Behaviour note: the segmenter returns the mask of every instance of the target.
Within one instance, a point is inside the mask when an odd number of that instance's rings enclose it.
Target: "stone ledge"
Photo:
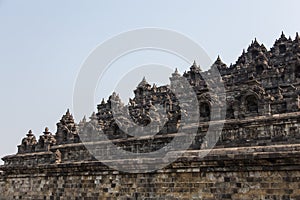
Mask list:
[[[181,157],[163,169],[161,170],[164,172],[178,172],[183,171],[187,172],[202,171],[245,171],[252,170],[250,171],[261,170],[300,170],[300,144],[296,144],[294,145],[276,145],[264,147],[242,147],[234,148],[214,149],[206,156],[202,159],[199,155],[209,152],[206,150],[201,150],[197,151],[195,150],[183,152],[173,152],[173,156],[184,153]],[[110,168],[102,163],[106,163],[119,162],[117,163],[127,165],[131,163],[132,159],[122,159],[124,160],[100,161],[95,161],[73,162],[57,164],[42,164],[35,167],[23,166],[6,166],[4,165],[0,166],[0,170],[3,170],[5,175],[22,174],[35,174],[52,173],[57,174],[90,173],[111,173],[116,170]],[[140,161],[141,167],[144,165],[160,162],[163,158],[154,158],[152,159],[144,159]]]

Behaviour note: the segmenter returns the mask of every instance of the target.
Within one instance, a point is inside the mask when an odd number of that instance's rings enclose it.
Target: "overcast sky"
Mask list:
[[[295,37],[295,33],[300,30],[300,2],[296,0],[258,0],[246,1],[230,0],[190,1],[162,0],[140,1],[136,0],[78,1],[73,1],[7,0],[0,0],[0,65],[1,69],[0,78],[1,99],[0,100],[1,119],[0,133],[2,138],[0,142],[0,156],[16,153],[16,148],[30,128],[38,136],[47,125],[54,134],[56,130],[56,124],[68,107],[72,110],[72,94],[77,75],[83,62],[94,48],[108,39],[122,32],[145,27],[155,27],[177,31],[189,37],[199,44],[207,53],[213,61],[220,55],[224,62],[228,64],[235,62],[243,49],[247,47],[255,37],[269,49],[284,30],[287,36]],[[105,90],[97,90],[95,97],[95,110],[102,97],[106,97],[112,92],[115,79],[110,78],[127,71],[131,65],[142,64],[135,61],[150,60],[166,60],[166,64],[178,67],[181,73],[190,67],[189,65],[167,55],[150,52],[141,54],[133,54],[113,68],[108,74],[105,80],[110,83]]]

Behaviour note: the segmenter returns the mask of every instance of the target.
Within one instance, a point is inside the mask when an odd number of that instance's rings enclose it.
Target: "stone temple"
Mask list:
[[[248,200],[300,200],[300,43],[300,38],[297,33],[295,39],[287,38],[283,33],[269,50],[255,39],[237,60],[235,64],[228,66],[218,57],[209,70],[204,72],[195,61],[189,69],[181,75],[176,69],[170,78],[171,85],[181,78],[186,78],[197,96],[199,113],[195,136],[186,151],[177,159],[161,169],[148,172],[130,173],[105,165],[103,160],[97,158],[87,147],[96,144],[99,155],[105,155],[123,166],[133,165],[130,158],[119,159],[118,151],[111,149],[107,142],[103,140],[103,135],[119,148],[132,153],[148,153],[163,148],[178,134],[184,135],[188,129],[180,129],[185,111],[179,106],[179,101],[168,85],[161,86],[151,85],[144,78],[134,91],[134,98],[129,100],[128,106],[123,104],[117,94],[113,93],[107,100],[103,100],[97,107],[97,112],[77,123],[68,109],[57,124],[57,130],[53,135],[48,128],[38,137],[30,130],[20,143],[16,154],[3,157],[4,165],[0,166],[0,199],[150,199],[192,199],[215,200],[223,199]],[[208,83],[202,78],[214,69],[218,69],[226,91],[218,94],[219,98],[209,92]],[[121,115],[127,109],[131,120],[141,128],[137,131],[144,131],[151,122],[151,129],[158,130],[155,135],[140,137],[131,136],[130,122]],[[166,115],[166,122],[161,125],[159,114],[150,116],[151,112],[155,109],[155,105],[160,105]],[[206,137],[209,127],[224,122],[221,133]],[[209,140],[213,137],[217,138],[215,146],[205,157],[198,156],[209,149]],[[159,163],[159,157],[141,159],[138,163]],[[225,102],[225,107],[214,110],[221,100]],[[118,112],[113,112],[113,106],[118,108]],[[102,136],[95,134],[100,131],[104,132]],[[218,117],[211,114],[219,113]],[[120,128],[120,123],[125,127]]]

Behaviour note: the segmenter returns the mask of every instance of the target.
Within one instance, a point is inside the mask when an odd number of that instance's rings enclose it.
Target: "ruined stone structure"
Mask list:
[[[181,109],[177,98],[168,85],[162,86],[150,85],[144,78],[134,91],[134,97],[126,106],[115,92],[107,100],[103,100],[97,107],[97,113],[93,113],[89,119],[84,118],[77,124],[68,110],[57,124],[57,130],[54,135],[46,128],[38,140],[30,130],[18,147],[18,153],[2,158],[5,163],[1,166],[0,189],[1,199],[198,199],[210,200],[217,199],[240,199],[277,200],[300,199],[300,81],[300,38],[297,34],[295,39],[287,38],[283,33],[269,51],[255,39],[233,65],[228,66],[221,61],[219,56],[210,69],[204,73],[195,61],[188,71],[180,75],[177,68],[170,78],[171,85],[181,78],[187,79],[197,95],[199,106],[199,118],[197,134],[187,151],[178,159],[164,168],[150,173],[128,173],[116,170],[105,165],[86,149],[86,145],[97,143],[100,153],[109,155],[113,159],[117,159],[118,152],[110,149],[103,139],[104,135],[116,145],[126,151],[147,153],[161,148],[170,142],[176,134],[185,134],[180,132],[181,120],[186,111]],[[224,122],[221,116],[225,117],[225,123],[222,132],[214,149],[204,158],[199,157],[199,152],[208,151],[208,142],[205,136],[210,125]],[[203,79],[203,75],[209,75],[213,69],[219,69],[226,91],[217,95],[222,98],[217,98],[209,93],[208,83]],[[128,109],[132,122],[139,125],[141,133],[151,122],[151,129],[156,131],[156,136],[136,138],[129,134],[133,131],[128,118],[122,118],[122,114]],[[215,105],[220,104],[220,99],[225,101],[226,106],[216,111],[221,115],[211,116]],[[161,125],[161,116],[154,105],[160,105],[167,117],[166,122]],[[121,165],[130,165],[130,159],[118,160]],[[105,133],[101,137],[97,134],[101,129]],[[153,162],[145,159],[140,162]],[[154,110],[154,117],[149,114]],[[86,138],[83,145],[82,138]],[[112,107],[119,108],[114,111]],[[215,137],[219,136],[216,132]]]

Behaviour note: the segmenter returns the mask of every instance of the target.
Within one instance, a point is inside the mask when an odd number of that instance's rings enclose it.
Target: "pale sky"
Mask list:
[[[72,108],[72,97],[75,80],[82,64],[92,50],[98,45],[117,34],[134,29],[146,27],[153,27],[169,29],[182,33],[197,42],[214,61],[219,54],[227,65],[236,61],[243,49],[247,47],[255,37],[269,49],[283,31],[288,36],[295,37],[295,33],[300,30],[300,2],[296,0],[254,0],[250,1],[228,0],[193,1],[173,0],[162,0],[140,1],[136,0],[78,1],[63,1],[53,0],[49,1],[31,0],[0,0],[0,65],[1,69],[0,78],[1,99],[0,101],[1,119],[0,133],[2,137],[0,141],[0,156],[16,153],[16,148],[30,128],[38,137],[47,125],[54,134],[56,130],[55,125],[68,108]],[[131,55],[130,59],[124,60],[120,68],[115,68],[110,72],[112,77],[129,69],[130,65],[141,60],[141,55]],[[159,55],[170,64],[178,67],[181,73],[190,67],[175,59],[171,58],[166,55]],[[102,97],[106,97],[114,90],[108,86],[106,90],[97,92],[95,98],[98,103]],[[157,55],[152,53],[147,54],[142,55],[150,60],[157,59]]]

